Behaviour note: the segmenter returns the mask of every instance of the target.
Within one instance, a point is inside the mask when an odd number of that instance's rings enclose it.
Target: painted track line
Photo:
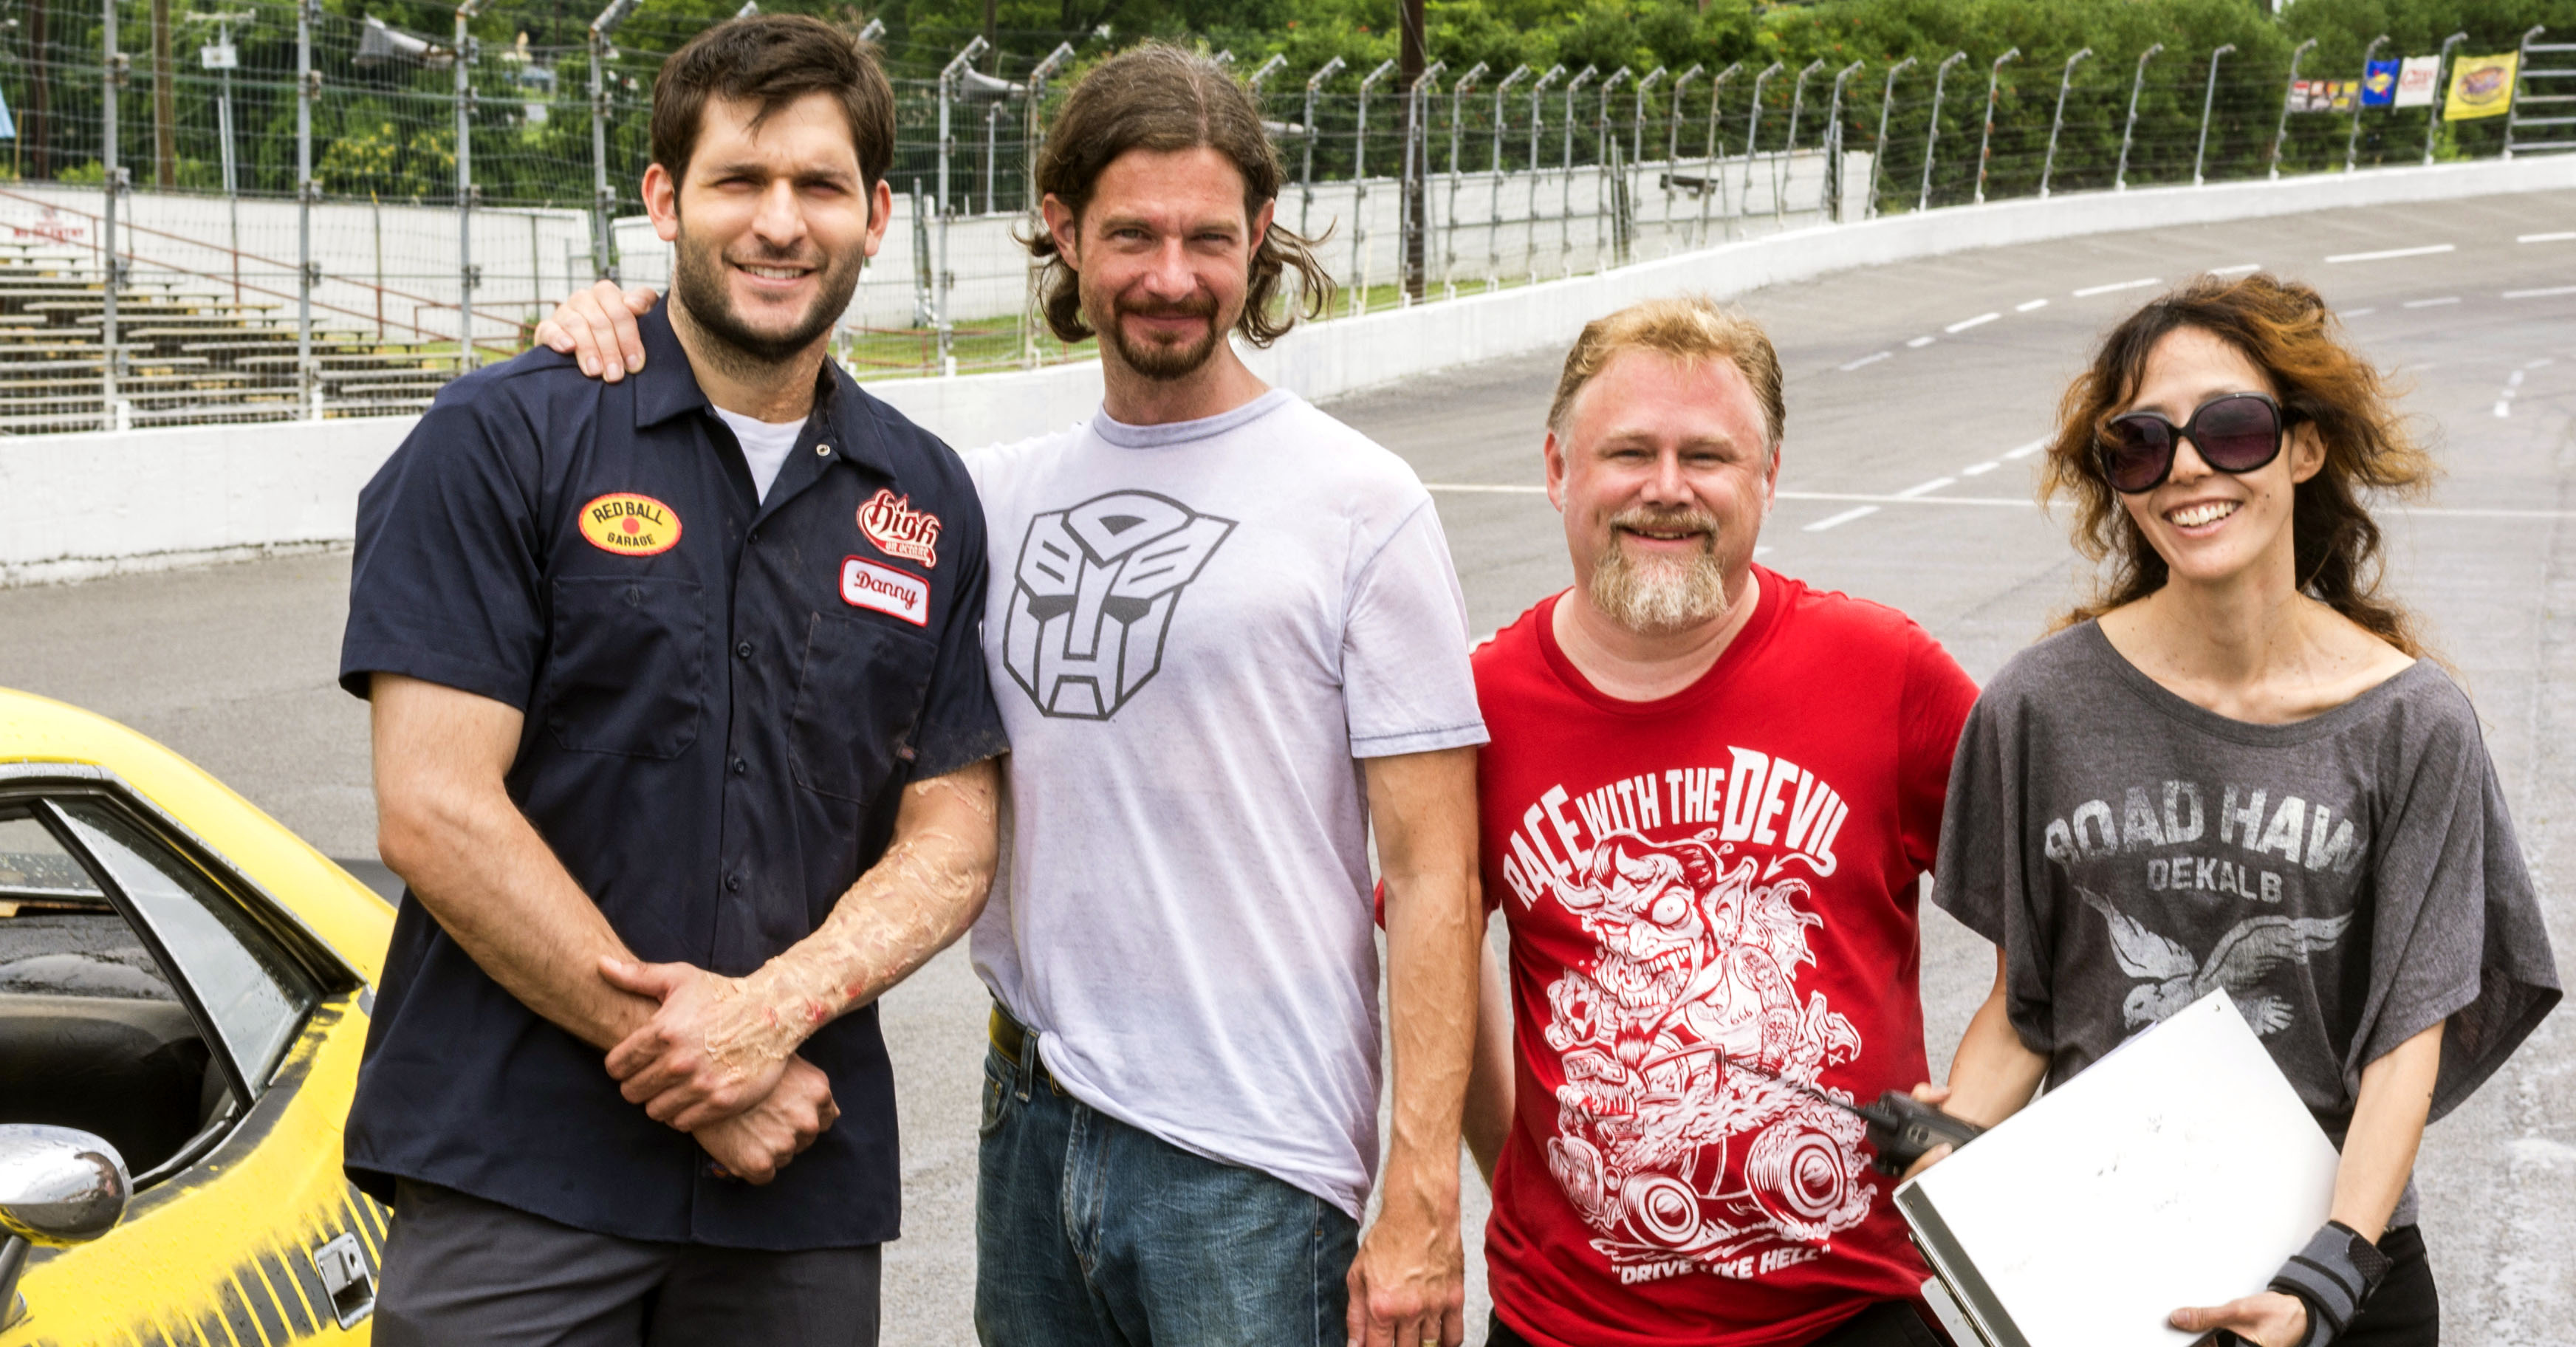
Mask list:
[[[2002,316],[1999,312],[1989,312],[1949,325],[1943,330],[1947,333],[1954,335],[1997,320]]]
[[[2512,300],[2576,294],[2576,285],[2544,288],[2520,290],[2503,292],[2502,298]]]
[[[2028,313],[2047,306],[2049,302],[2045,297],[2024,302],[2015,306],[2015,313]]]
[[[2558,231],[2523,235],[2517,237],[2517,243],[2524,244],[2554,242],[2576,240],[2576,231]]]
[[[1892,357],[1892,351],[1882,351],[1853,360],[1837,367],[1839,372],[1851,372]]]
[[[2404,302],[2401,307],[2409,310],[2457,304],[2461,302],[2460,297],[2452,296],[2409,301]]]
[[[1908,349],[1919,349],[1933,343],[1937,339],[1929,335],[1923,335],[1908,340],[1905,344]]]
[[[1924,482],[1895,493],[1898,498],[1909,499],[1925,495],[1956,484],[1958,478],[1945,476]]]
[[[2261,269],[2261,263],[2245,263],[2210,269],[2207,274],[2214,276],[2227,276],[2247,274]]]
[[[1804,531],[1814,532],[1827,530],[1875,513],[1879,507],[1875,505],[1861,505],[1804,525]]]
[[[1970,477],[1977,476],[1996,469],[2000,466],[2000,460],[1989,460],[1966,466],[1960,470],[1959,475],[1963,477]]]
[[[2046,448],[2050,440],[2042,438],[2017,447],[2003,454],[2003,459],[2014,460],[2025,458]]]
[[[2323,260],[2329,264],[2339,264],[2385,260],[2450,253],[2456,250],[2456,245],[2446,243],[2433,245],[2345,254],[2331,255]]]
[[[2083,298],[2126,290],[2156,286],[2162,283],[2159,278],[2150,277],[2114,283],[2100,285],[2078,289],[2072,292],[2074,297]]]

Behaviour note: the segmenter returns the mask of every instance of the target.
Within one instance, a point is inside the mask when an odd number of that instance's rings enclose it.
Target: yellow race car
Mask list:
[[[167,749],[113,722],[60,703],[0,689],[0,1346],[231,1347],[366,1338],[389,1213],[351,1187],[342,1173],[342,1133],[394,912],[377,895],[229,789]]]

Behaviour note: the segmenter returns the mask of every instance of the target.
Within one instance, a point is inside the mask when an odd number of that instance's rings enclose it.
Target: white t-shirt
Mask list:
[[[710,405],[711,409],[732,429],[746,460],[759,500],[764,501],[807,419],[801,417],[794,422],[772,423]]]
[[[1432,501],[1405,462],[1286,391],[1273,391],[1235,411],[1194,422],[1141,428],[1108,421],[967,456],[987,515],[993,557],[983,647],[1011,741],[1012,864],[973,932],[973,962],[1001,1002],[1039,1036],[1044,1063],[1063,1088],[1090,1106],[1192,1152],[1264,1171],[1358,1215],[1374,1171],[1380,1074],[1379,984],[1361,760],[1484,743],[1469,662],[1465,605]]]

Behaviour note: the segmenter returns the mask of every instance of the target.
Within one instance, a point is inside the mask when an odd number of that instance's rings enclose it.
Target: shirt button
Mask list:
[[[753,652],[753,647],[747,640],[738,644],[736,652],[739,657],[746,660],[751,659]]]
[[[732,760],[732,771],[738,776],[745,774],[748,768],[747,760],[738,756]]]
[[[725,883],[728,891],[738,892],[742,886],[742,877],[738,873],[727,877]]]
[[[817,456],[828,456],[830,452],[830,446],[825,443],[817,443],[814,447],[814,451]]]
[[[757,528],[753,528],[748,531],[747,536],[747,542],[756,543],[759,539],[761,531]]]

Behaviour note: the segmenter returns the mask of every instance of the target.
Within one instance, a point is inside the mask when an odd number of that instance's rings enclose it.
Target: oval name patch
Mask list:
[[[679,541],[683,529],[680,520],[668,506],[654,498],[634,493],[612,493],[598,497],[581,507],[578,524],[584,539],[605,551],[621,555],[648,556],[667,551]]]

